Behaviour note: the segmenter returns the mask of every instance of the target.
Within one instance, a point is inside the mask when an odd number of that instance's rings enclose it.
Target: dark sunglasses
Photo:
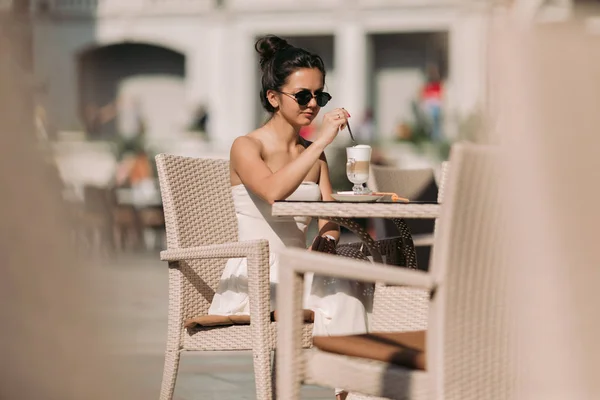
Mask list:
[[[315,97],[318,107],[323,107],[333,98],[329,93],[320,91],[315,93],[314,96],[309,90],[305,89],[294,94],[290,93],[282,92],[278,92],[288,96],[296,100],[297,103],[301,106],[305,106]]]

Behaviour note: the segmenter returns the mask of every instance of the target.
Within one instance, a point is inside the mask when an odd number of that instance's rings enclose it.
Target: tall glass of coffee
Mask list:
[[[348,179],[354,184],[353,189],[354,194],[369,194],[370,190],[362,185],[368,181],[369,176],[371,153],[371,147],[367,145],[359,145],[346,148],[347,158],[346,170]]]

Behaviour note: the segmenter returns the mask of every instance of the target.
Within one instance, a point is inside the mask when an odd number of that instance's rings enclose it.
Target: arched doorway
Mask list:
[[[179,52],[155,45],[127,42],[90,49],[82,52],[77,57],[80,114],[91,139],[110,139],[120,135],[132,138],[142,128],[148,136],[167,135],[174,130],[183,130],[185,123],[185,55]]]

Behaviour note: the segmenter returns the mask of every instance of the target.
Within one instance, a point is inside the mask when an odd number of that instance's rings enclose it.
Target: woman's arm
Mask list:
[[[305,149],[297,158],[275,173],[270,170],[261,156],[261,143],[257,140],[247,136],[237,138],[232,145],[230,157],[231,166],[242,182],[249,190],[271,204],[278,200],[283,200],[290,196],[300,185],[316,162],[318,162],[324,150],[336,137],[340,129],[346,126],[349,115],[346,110],[338,108],[324,115],[323,122],[321,126],[319,138]]]
[[[319,186],[321,191],[322,199],[325,201],[334,201],[332,194],[332,187],[330,179],[328,166],[325,154],[322,155],[319,161],[320,165],[320,169]],[[319,236],[323,236],[327,235],[332,237],[338,242],[340,235],[340,230],[339,225],[329,221],[321,219],[320,218],[318,223],[319,229]]]
[[[307,147],[297,158],[275,173],[270,170],[261,156],[261,145],[258,140],[245,136],[236,139],[232,145],[230,157],[231,166],[242,182],[249,190],[271,204],[278,200],[283,200],[291,195],[300,185],[315,164],[326,146],[321,142],[316,142]]]

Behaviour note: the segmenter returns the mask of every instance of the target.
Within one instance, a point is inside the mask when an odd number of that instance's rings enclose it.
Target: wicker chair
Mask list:
[[[181,353],[185,351],[253,350],[257,400],[272,399],[271,351],[276,347],[276,322],[270,322],[269,246],[266,240],[238,242],[237,224],[230,186],[229,164],[228,160],[197,159],[161,154],[156,157],[165,217],[168,250],[161,252],[161,259],[169,262],[169,303],[168,336],[160,400],[172,399]],[[200,328],[190,330],[184,329],[184,321],[189,318],[206,315],[221,277],[227,259],[247,257],[248,263],[251,325],[236,325]],[[306,347],[311,344],[312,324],[304,324],[302,345]]]
[[[410,199],[414,199],[421,195],[434,178],[434,174],[432,168],[414,169],[405,169],[389,166],[371,165],[371,171],[373,178],[372,182],[375,186],[375,190],[380,191],[389,191]]]
[[[161,253],[161,259],[169,262],[169,329],[161,396],[161,400],[172,399],[180,356],[182,351],[239,350],[253,350],[257,395],[257,399],[272,399],[272,383],[270,355],[276,344],[276,322],[271,322],[269,311],[270,296],[269,269],[269,250],[267,241],[237,242],[237,222],[230,189],[229,160],[199,159],[160,154],[156,158],[165,218],[168,250]],[[223,327],[201,328],[192,331],[184,329],[184,322],[191,318],[206,315],[223,271],[227,258],[248,257],[249,286],[251,325],[238,325]],[[392,238],[378,241],[377,245],[389,264],[405,266],[407,249],[401,238]],[[357,250],[366,255],[368,251],[359,243],[351,243],[339,247],[340,254],[351,256]],[[311,346],[312,324],[303,324],[303,347]]]
[[[375,287],[372,315],[370,326],[371,331],[386,332],[406,331],[415,330],[426,329],[429,304],[429,297],[427,293],[423,291],[417,291],[403,286],[393,285],[383,282],[376,282]],[[449,163],[445,161],[442,165],[438,195],[438,202],[441,203],[443,199],[449,168]],[[414,237],[414,246],[423,245],[433,245],[433,233],[430,238],[418,237]],[[407,265],[396,262],[387,264],[402,265]],[[390,314],[396,317],[390,319]],[[435,225],[437,228],[437,219]]]
[[[280,275],[281,296],[277,299],[281,313],[278,347],[278,398],[297,400],[301,383],[345,388],[352,392],[395,399],[496,400],[513,398],[515,349],[510,332],[510,316],[508,311],[507,268],[503,265],[506,243],[503,227],[503,203],[492,178],[498,176],[498,164],[493,150],[473,145],[460,145],[452,148],[452,167],[448,181],[448,190],[436,236],[432,266],[429,273],[337,258],[326,255],[299,252],[289,248],[282,256],[288,266]],[[308,272],[368,281],[383,281],[428,292],[431,296],[426,347],[417,353],[426,359],[424,370],[417,370],[394,363],[353,356],[313,348],[304,352],[300,348],[299,315],[303,275]],[[346,338],[314,338],[331,342]]]

